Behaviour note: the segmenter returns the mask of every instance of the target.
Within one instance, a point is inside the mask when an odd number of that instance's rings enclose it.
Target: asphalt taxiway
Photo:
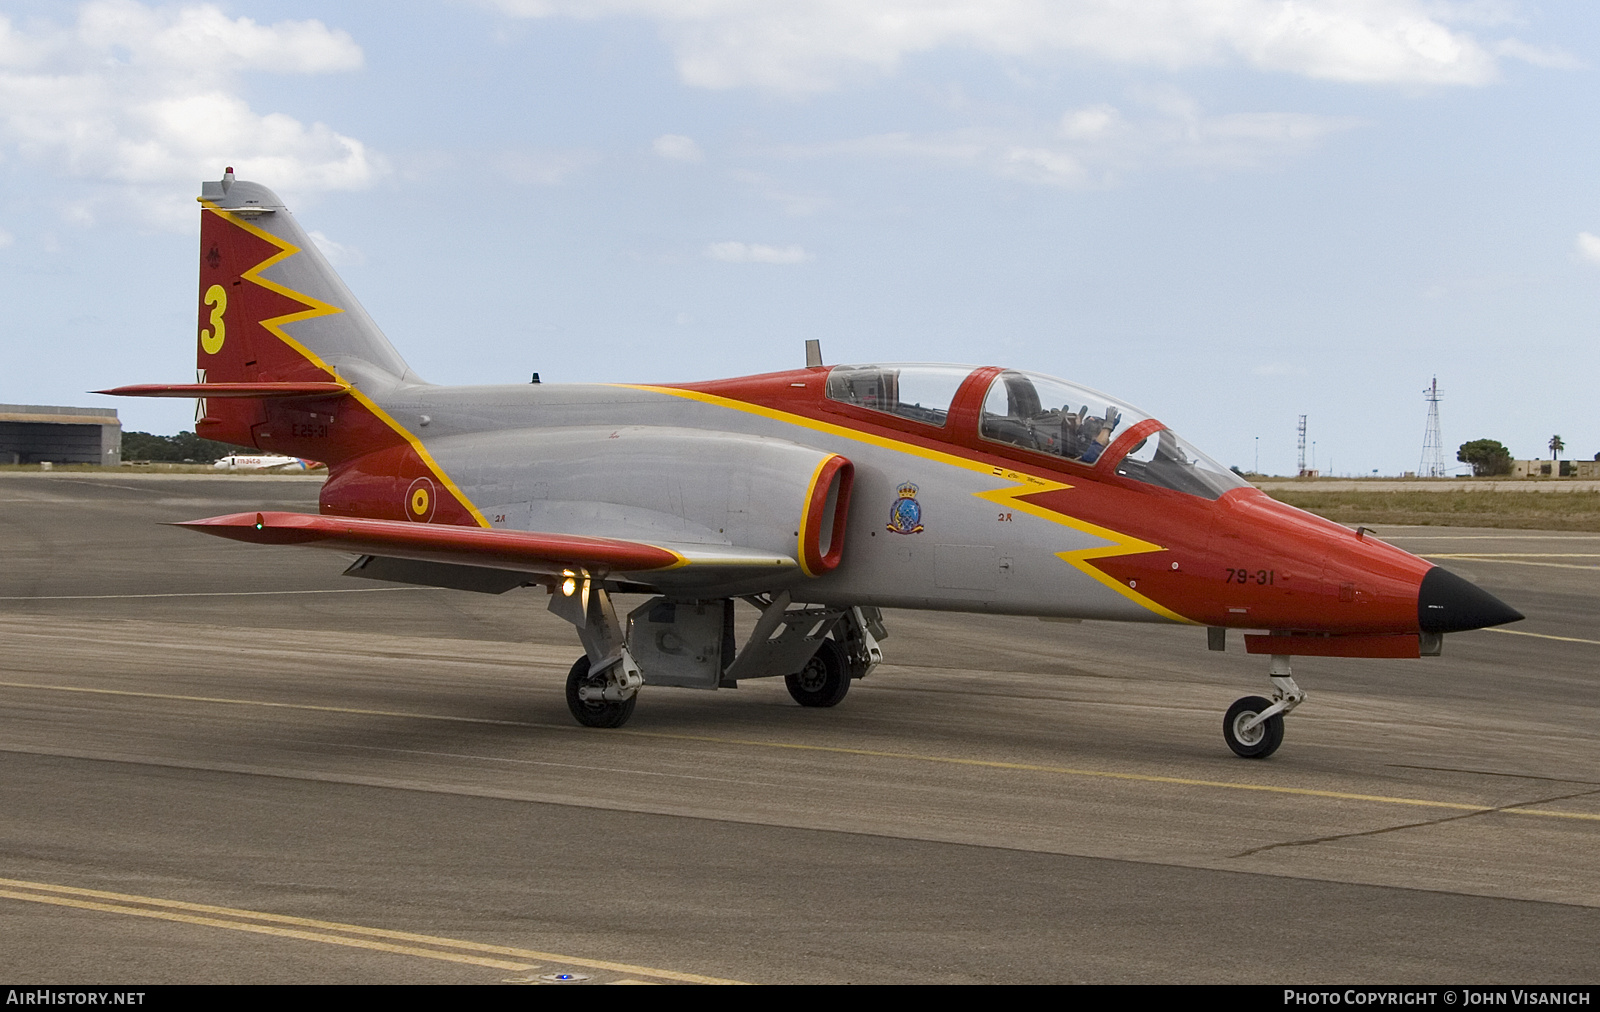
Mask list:
[[[1221,741],[1221,713],[1235,697],[1267,690],[1264,658],[1207,651],[1202,629],[890,612],[885,664],[832,711],[798,708],[775,680],[717,692],[647,688],[625,729],[583,730],[566,714],[562,680],[579,647],[536,589],[491,596],[374,584],[341,577],[342,557],[312,549],[257,549],[159,524],[254,508],[314,509],[317,478],[7,473],[0,482],[0,978],[30,982],[534,982],[565,972],[592,982],[1593,982],[1600,962],[1600,535],[1389,527],[1378,533],[1473,580],[1530,616],[1513,627],[1448,636],[1443,657],[1417,661],[1295,660],[1310,701],[1288,720],[1284,748],[1266,762],[1236,760]]]

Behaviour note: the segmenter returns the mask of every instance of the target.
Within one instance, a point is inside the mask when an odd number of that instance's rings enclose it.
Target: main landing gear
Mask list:
[[[1271,700],[1258,696],[1246,696],[1234,702],[1227,711],[1223,723],[1224,738],[1233,753],[1246,758],[1267,758],[1282,744],[1284,729],[1283,717],[1305,700],[1306,696],[1291,677],[1290,655],[1272,655],[1269,677],[1275,687]]]
[[[637,700],[637,691],[623,699],[607,699],[605,695],[607,679],[603,676],[591,677],[591,660],[585,654],[575,662],[569,672],[566,685],[566,699],[571,713],[581,725],[598,728],[614,728],[622,726],[631,715]]]
[[[643,684],[705,689],[734,688],[743,679],[782,676],[794,701],[805,707],[834,707],[845,698],[852,680],[867,676],[883,658],[879,640],[887,635],[876,608],[792,604],[789,592],[743,598],[761,613],[743,648],[736,649],[733,599],[676,601],[661,595],[641,604],[624,618],[618,615],[604,582],[580,570],[570,570],[552,589],[550,611],[575,626],[585,651],[567,674],[566,698],[570,712],[582,726],[617,729],[630,718]]]
[[[843,647],[836,640],[824,640],[812,657],[799,672],[785,676],[785,684],[792,698],[802,706],[813,707],[832,707],[842,701],[848,691],[852,677]]]
[[[572,573],[554,590],[550,610],[576,627],[586,653],[571,667],[566,684],[566,697],[570,711],[578,722],[589,727],[612,728],[621,726],[633,712],[638,690],[645,683],[642,674],[627,646],[625,633],[606,590],[582,573]]]

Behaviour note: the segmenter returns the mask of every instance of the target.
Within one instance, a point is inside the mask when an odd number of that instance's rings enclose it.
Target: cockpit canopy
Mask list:
[[[980,417],[980,435],[986,439],[1009,443],[1086,464],[1095,464],[1117,436],[1149,417],[1136,409],[1092,390],[1049,377],[1009,370],[1000,373],[989,385]]]
[[[1053,456],[1086,466],[1105,465],[1104,456],[1120,436],[1151,417],[1132,406],[1091,389],[1039,374],[1005,369],[989,382],[978,420],[979,438]],[[955,396],[975,370],[962,366],[905,364],[835,366],[830,372],[825,390],[829,399],[945,428]],[[1130,447],[1116,449],[1121,458],[1113,461],[1115,473],[1129,479],[1211,499],[1248,483],[1177,436],[1157,421],[1145,437]]]
[[[972,367],[951,365],[842,365],[831,368],[825,392],[830,399],[907,418],[935,426],[945,426],[950,407],[959,389],[973,372]]]

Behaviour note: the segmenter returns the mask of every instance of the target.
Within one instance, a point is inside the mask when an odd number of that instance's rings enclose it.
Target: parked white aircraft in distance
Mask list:
[[[308,470],[327,466],[319,462],[295,457],[271,455],[248,455],[236,454],[223,457],[215,462],[213,466],[219,469],[232,470]]]

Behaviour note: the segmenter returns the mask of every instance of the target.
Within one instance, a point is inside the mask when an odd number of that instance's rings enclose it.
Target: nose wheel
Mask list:
[[[1280,747],[1284,734],[1284,717],[1306,699],[1305,694],[1292,679],[1289,655],[1273,655],[1269,675],[1274,687],[1273,697],[1247,696],[1235,701],[1226,712],[1223,723],[1224,738],[1231,750],[1240,757],[1258,759],[1268,757]]]
[[[1271,701],[1261,696],[1246,696],[1234,702],[1227,711],[1223,723],[1223,731],[1226,742],[1234,753],[1245,758],[1264,758],[1276,751],[1283,741],[1284,725],[1281,711],[1261,720],[1261,715],[1272,707]]]

